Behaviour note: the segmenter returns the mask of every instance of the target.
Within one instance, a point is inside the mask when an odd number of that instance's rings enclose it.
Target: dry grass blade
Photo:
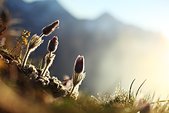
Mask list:
[[[165,102],[169,102],[169,100],[157,100],[159,101],[152,102],[149,104],[161,103]]]
[[[130,101],[131,97],[131,93],[132,87],[136,79],[133,79],[133,80],[130,86],[129,93],[129,97],[128,97]]]
[[[141,88],[144,84],[146,81],[145,79],[139,87],[136,93],[135,97],[137,97],[138,94]]]

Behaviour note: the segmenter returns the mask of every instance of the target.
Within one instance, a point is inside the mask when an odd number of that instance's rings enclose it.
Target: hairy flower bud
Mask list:
[[[29,42],[28,47],[29,50],[33,51],[39,46],[41,46],[39,45],[43,43],[42,37],[41,39],[38,35],[35,34],[35,36],[34,34]]]
[[[48,45],[47,50],[50,52],[54,53],[57,49],[59,43],[58,40],[57,36],[55,36],[49,41]]]
[[[80,86],[82,81],[84,80],[85,76],[84,67],[85,69],[85,61],[84,56],[82,56],[78,55],[75,61],[74,68],[74,72],[72,77],[72,81],[73,85],[72,83],[72,88],[68,95],[69,96],[73,98],[77,99],[77,97],[79,93],[78,91],[79,87]]]
[[[74,68],[74,73],[72,77],[73,79],[73,84],[75,87],[78,83],[80,85],[82,81],[85,77],[84,68],[85,68],[85,64],[83,63],[85,63],[84,56],[81,56],[79,54],[75,61]]]
[[[50,35],[55,29],[59,27],[59,20],[57,20],[47,26],[45,26],[42,30],[43,34],[46,36]]]
[[[42,38],[35,34],[36,35],[33,35],[29,42],[27,46],[27,48],[26,52],[22,61],[22,65],[24,68],[26,64],[29,56],[31,53],[32,52],[36,50],[34,49],[37,49],[43,42]]]
[[[84,72],[85,65],[84,62],[85,64],[84,56],[81,56],[79,54],[75,61],[74,68],[75,73],[79,73]]]

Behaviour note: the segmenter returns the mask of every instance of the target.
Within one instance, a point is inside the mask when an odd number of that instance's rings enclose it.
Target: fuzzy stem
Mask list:
[[[53,62],[51,61],[47,64],[45,64],[44,68],[41,74],[41,76],[44,76],[46,72],[49,68],[50,66],[49,67],[50,62]],[[49,51],[49,56],[47,57],[52,57],[52,53],[50,52]]]
[[[49,57],[53,56],[52,55],[52,52],[49,52]]]
[[[74,84],[73,87],[70,93],[69,92],[69,96],[72,94],[75,88]]]
[[[22,62],[22,67],[25,67],[26,64],[29,56],[30,54],[30,50],[27,49]]]
[[[39,36],[41,38],[45,36],[42,32]]]
[[[44,69],[43,70],[41,74],[41,76],[45,76],[45,74],[49,67],[48,68],[48,64],[46,64]]]

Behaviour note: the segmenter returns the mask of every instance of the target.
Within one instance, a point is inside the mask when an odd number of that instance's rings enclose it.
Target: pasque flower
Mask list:
[[[55,29],[59,27],[59,20],[57,20],[47,26],[45,26],[42,30],[43,35],[47,36],[51,34]]]
[[[85,77],[85,70],[84,72],[85,68],[85,61],[84,56],[78,55],[75,61],[74,66],[74,72],[72,78],[73,82],[73,86],[71,91],[70,94],[71,96],[74,92],[75,87],[78,92],[78,89],[81,84],[81,83]]]
[[[29,42],[28,48],[31,52],[35,50],[38,46],[41,46],[39,45],[43,43],[43,41],[41,37],[39,37],[36,33],[35,36],[34,34]]]
[[[45,76],[46,73],[49,68],[52,64],[54,60],[55,56],[55,54],[53,54],[57,49],[59,42],[58,43],[58,39],[55,35],[49,42],[47,48],[48,52],[45,57],[45,62],[44,67],[42,71],[41,76]]]
[[[58,37],[56,36],[54,36],[53,39],[50,40],[48,44],[48,49],[47,47],[48,52],[54,53],[57,49],[59,42],[58,41]]]
[[[79,54],[75,61],[74,68],[75,73],[83,73],[84,71],[85,66],[84,61],[85,63],[84,56],[81,56]]]
[[[36,50],[38,46],[39,47],[41,43],[42,45],[43,41],[41,37],[40,37],[36,34],[34,35],[33,35],[29,42],[27,46],[26,53],[25,54],[22,62],[22,66],[25,67],[26,63],[31,52],[35,51],[35,48]]]
[[[81,83],[81,82],[84,78],[85,77],[84,73],[85,65],[85,61],[84,56],[82,56],[78,55],[75,61],[74,66],[74,73],[72,79],[73,77],[73,85],[75,86],[80,83]]]
[[[32,52],[36,49],[37,49],[38,46],[43,43],[42,37],[44,36],[48,36],[49,35],[58,27],[59,27],[59,20],[57,20],[52,23],[46,26],[42,29],[42,34],[39,36],[35,34],[36,35],[33,35],[27,46],[27,48],[26,52],[22,61],[22,65],[24,68],[26,64],[29,56],[31,52]],[[58,40],[55,36],[49,43],[51,44],[48,44],[48,51],[51,53],[56,51],[58,43]]]

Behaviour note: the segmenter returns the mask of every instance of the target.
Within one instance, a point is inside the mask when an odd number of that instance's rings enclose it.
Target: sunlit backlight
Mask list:
[[[166,26],[163,30],[162,28],[161,34],[162,32],[162,36],[163,34],[165,38],[166,37],[168,40],[169,38],[169,25],[167,28]]]
[[[114,45],[112,47],[108,48],[107,52],[104,53],[104,57],[100,67],[99,69],[98,76],[100,72],[100,85],[101,86],[97,85],[101,89],[106,89],[102,87],[112,87],[115,82],[120,79],[121,86],[126,89],[128,89],[131,82],[135,77],[136,81],[134,85],[134,89],[136,90],[142,82],[146,79],[148,80],[146,82],[142,89],[142,91],[143,95],[150,94],[150,95],[154,93],[155,92],[157,98],[159,97],[165,99],[169,94],[169,40],[167,40],[167,38],[162,37],[157,39],[153,38],[149,40],[145,39],[146,40],[142,39],[133,37],[134,38],[129,38],[120,40]]]

